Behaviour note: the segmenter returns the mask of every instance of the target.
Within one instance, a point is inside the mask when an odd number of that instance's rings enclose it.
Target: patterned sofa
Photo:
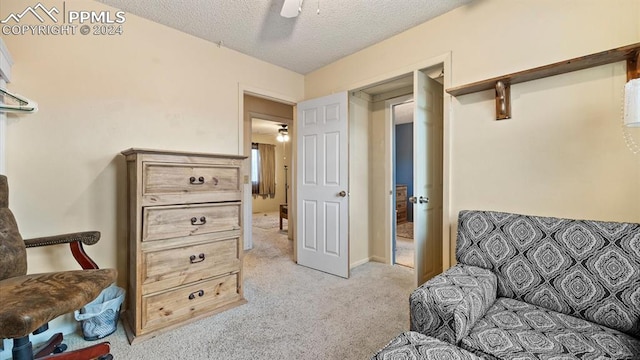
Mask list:
[[[461,211],[459,218],[456,256],[458,264],[422,285],[410,295],[411,330],[460,347],[482,358],[495,359],[640,359],[640,224],[561,219],[485,211]]]

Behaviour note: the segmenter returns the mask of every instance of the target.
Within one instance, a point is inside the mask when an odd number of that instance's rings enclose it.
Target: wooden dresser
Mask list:
[[[397,217],[396,215],[397,224],[401,224],[407,222],[407,185],[396,185],[396,211]]]
[[[167,330],[191,321],[214,314],[244,303],[242,287],[242,260],[243,254],[242,215],[242,166],[245,157],[212,154],[173,152],[133,148],[122,152],[127,162],[128,184],[128,257],[129,261],[128,278],[127,309],[123,323],[130,343],[155,335],[161,330]]]

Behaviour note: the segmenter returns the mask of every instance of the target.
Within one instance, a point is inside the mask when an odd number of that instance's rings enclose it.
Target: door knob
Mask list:
[[[429,201],[429,199],[428,198],[423,196],[419,196],[419,198],[414,197],[416,196],[411,196],[408,201],[414,204],[419,203],[419,204],[428,203]]]
[[[344,191],[341,191],[337,194],[341,197],[346,197],[347,195],[346,191],[342,190]]]

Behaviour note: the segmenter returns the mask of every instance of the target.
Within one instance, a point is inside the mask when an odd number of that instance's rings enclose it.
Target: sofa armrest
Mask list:
[[[445,359],[470,360],[483,360],[474,354],[456,346],[428,336],[415,332],[404,332],[395,338],[386,346],[374,355],[371,360],[417,359],[426,360],[441,360]]]
[[[497,277],[489,270],[469,265],[459,264],[428,281],[411,293],[410,300],[410,312],[411,330],[457,345],[469,332],[477,320],[483,316],[496,299],[497,289]]]

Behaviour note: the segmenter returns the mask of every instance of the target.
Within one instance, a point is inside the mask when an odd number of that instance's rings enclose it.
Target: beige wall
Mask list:
[[[275,134],[252,134],[252,142],[275,145],[276,169],[276,192],[274,197],[253,196],[252,205],[252,213],[271,212],[275,212],[279,211],[279,205],[285,203],[285,172],[284,168],[285,164],[290,168],[291,151],[290,142],[285,143],[277,142]]]
[[[136,147],[239,154],[239,85],[261,89],[293,99],[303,99],[303,76],[152,22],[127,14],[123,36],[2,36],[15,61],[10,89],[39,102],[40,112],[26,116],[9,116],[7,134],[7,169],[11,190],[11,205],[24,238],[92,229],[103,232],[99,244],[86,249],[101,267],[117,267],[121,285],[125,280],[126,218],[125,163],[118,153],[127,148]],[[29,249],[29,273],[78,268],[66,246],[57,246],[49,249]],[[0,17],[5,18],[10,12],[20,12],[34,3],[27,0],[2,1]],[[102,11],[111,8],[96,2],[66,0],[66,8]]]
[[[371,207],[370,222],[371,237],[370,242],[370,258],[375,261],[389,263],[391,259],[391,239],[388,239],[386,234],[392,221],[386,218],[388,214],[384,207],[393,206],[392,217],[395,222],[395,204],[390,203],[392,198],[387,183],[393,169],[389,166],[392,160],[389,153],[393,146],[388,141],[389,123],[387,102],[392,99],[413,94],[413,88],[409,89],[402,89],[383,94],[376,95],[370,105],[370,129],[369,134],[371,141],[369,149],[369,171],[368,175],[369,183],[369,199]]]
[[[245,86],[289,99],[308,99],[361,86],[450,51],[453,59],[452,77],[454,86],[640,41],[640,3],[636,0],[616,0],[616,7],[604,0],[479,0],[336,62],[305,77],[171,29],[127,14],[123,36],[2,36],[16,62],[10,89],[39,101],[41,111],[33,116],[9,116],[7,140],[7,168],[11,189],[11,205],[25,238],[94,228],[102,232],[102,241],[87,250],[102,267],[117,267],[124,280],[126,239],[125,170],[119,151],[131,147],[140,147],[239,154],[239,87]],[[621,90],[624,83],[624,65],[620,63],[513,86],[513,120],[495,122],[492,93],[485,92],[452,99],[450,130],[451,220],[455,225],[456,213],[463,208],[487,208],[535,214],[640,222],[640,162],[623,145],[620,129]],[[75,268],[64,245],[46,250],[29,250],[30,272]],[[353,241],[351,249],[351,264],[371,255],[378,244]],[[352,200],[368,184],[364,176],[356,176],[359,164],[350,165]],[[34,4],[29,0],[2,1],[0,18]],[[351,134],[351,160],[366,155],[364,138]],[[109,8],[101,3],[67,0],[65,6],[100,11]],[[352,124],[352,128],[371,133],[372,124]],[[384,146],[383,139],[369,138],[369,147]],[[358,221],[350,230],[366,231],[369,227]],[[376,204],[370,204],[369,211],[377,211]]]
[[[370,187],[370,191],[369,195],[371,207],[371,224],[370,222],[371,233],[370,248],[372,261],[387,262],[386,255],[390,247],[389,243],[390,239],[386,239],[385,233],[386,225],[385,221],[379,221],[385,214],[385,207],[388,206],[389,192],[386,183],[387,173],[393,170],[386,166],[385,154],[390,147],[385,136],[386,120],[386,114],[385,99],[371,102],[371,110],[370,117],[371,121],[369,134],[371,138],[371,145],[369,149],[371,158],[369,171]]]
[[[349,205],[349,263],[352,268],[369,261],[371,256],[370,243],[371,238],[370,234],[369,221],[371,209],[369,198],[369,184],[367,180],[368,176],[369,161],[368,150],[370,142],[369,136],[370,118],[370,101],[350,94],[349,99]]]
[[[495,107],[491,90],[453,99],[450,111],[450,210],[449,219],[454,234],[458,211],[462,209],[491,209],[554,216],[640,222],[640,163],[623,144],[620,127],[622,91],[625,80],[623,62],[512,86],[513,120],[495,121]],[[454,86],[634,43],[640,42],[639,13],[640,2],[636,0],[616,0],[616,6],[602,0],[540,1],[487,0],[474,2],[331,64],[305,76],[305,97],[311,98],[359,87],[402,71],[410,71],[429,59],[452,52],[452,82]],[[384,140],[372,138],[372,149]],[[370,247],[374,253],[381,245],[376,243]],[[635,137],[640,142],[640,132],[633,128]]]

